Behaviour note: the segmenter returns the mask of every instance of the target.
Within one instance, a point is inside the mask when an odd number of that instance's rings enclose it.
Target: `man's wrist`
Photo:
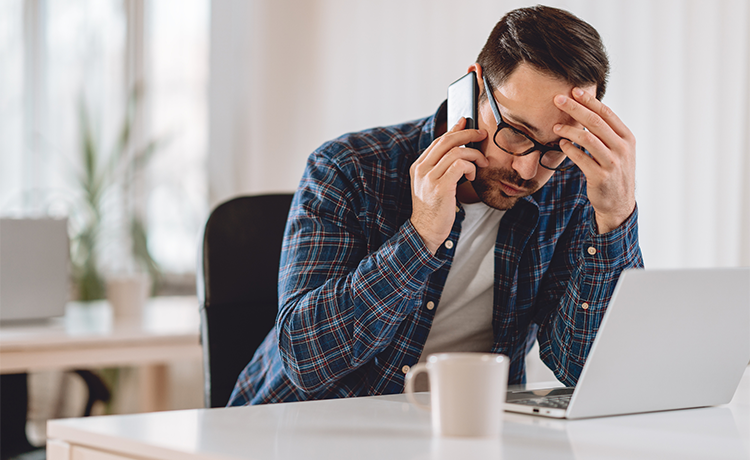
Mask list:
[[[628,212],[615,215],[607,215],[601,214],[595,211],[595,216],[596,230],[598,234],[606,234],[618,228],[629,219],[635,210],[635,203],[633,203]]]
[[[597,272],[608,271],[616,271],[643,265],[638,238],[638,210],[637,206],[629,217],[616,228],[606,233],[599,233],[596,228],[596,224],[593,218],[590,227],[590,237],[584,241],[580,249],[582,258],[595,263],[588,265],[589,269]]]
[[[425,246],[431,253],[434,256],[442,243],[443,242],[436,242],[429,238],[425,234],[420,228],[419,223],[415,221],[413,215],[410,219],[410,221],[417,233],[421,238]]]

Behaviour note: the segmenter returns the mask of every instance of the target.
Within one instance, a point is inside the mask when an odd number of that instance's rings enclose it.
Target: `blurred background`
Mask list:
[[[88,254],[96,252],[95,271],[101,277],[143,264],[156,276],[155,295],[193,295],[198,236],[211,208],[235,195],[295,190],[308,155],[323,142],[343,133],[432,115],[444,98],[448,84],[467,72],[495,23],[508,10],[535,2],[493,0],[1,0],[0,5],[0,216],[68,216],[74,263],[72,298],[91,299],[103,297],[101,291],[82,289]],[[545,3],[567,9],[593,25],[602,34],[613,67],[605,102],[626,122],[638,139],[637,190],[642,251],[648,268],[750,266],[750,3],[746,0],[558,0]],[[201,406],[200,367],[180,370],[173,408]],[[100,237],[87,248],[81,241],[93,225]]]
[[[458,3],[442,0],[250,0],[2,0],[0,8],[0,214],[65,214],[75,207],[76,175],[82,169],[80,104],[84,103],[103,156],[114,150],[134,87],[141,89],[131,135],[131,150],[159,140],[160,144],[134,186],[135,207],[146,223],[149,249],[166,274],[193,277],[197,234],[211,207],[236,194],[295,190],[309,152],[325,141],[346,132],[431,115],[444,98],[448,84],[466,72],[496,21],[509,9],[533,3],[497,0],[469,0]],[[604,38],[613,67],[606,101],[632,129],[638,138],[637,196],[641,214],[641,237],[645,258],[650,267],[729,266],[750,264],[750,4],[745,0],[609,0],[572,0],[547,2],[570,10],[596,27]]]

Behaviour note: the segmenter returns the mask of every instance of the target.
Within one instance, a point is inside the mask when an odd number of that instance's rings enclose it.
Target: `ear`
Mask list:
[[[475,63],[468,67],[467,73],[469,73],[473,71],[476,72],[478,83],[480,89],[480,93],[484,91],[482,73],[483,71],[481,65],[477,63]]]
[[[475,63],[468,67],[467,73],[473,72],[474,70],[481,81],[482,73],[482,68],[480,64],[476,63]]]

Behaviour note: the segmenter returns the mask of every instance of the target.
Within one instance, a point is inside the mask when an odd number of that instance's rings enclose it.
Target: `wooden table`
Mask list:
[[[140,320],[114,318],[109,304],[105,301],[85,303],[72,302],[67,305],[65,316],[40,323],[4,324],[0,328],[0,374],[21,373],[38,371],[127,366],[141,366],[139,389],[140,398],[139,407],[143,412],[166,409],[168,382],[167,364],[177,361],[203,359],[199,336],[199,315],[197,298],[193,296],[181,297],[164,297],[150,299]]]

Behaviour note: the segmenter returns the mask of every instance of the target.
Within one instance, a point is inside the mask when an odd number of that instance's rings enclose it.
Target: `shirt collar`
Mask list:
[[[421,131],[418,145],[420,154],[427,149],[437,136],[436,129],[442,124],[447,122],[447,100],[440,105],[435,114],[428,118],[424,124]]]

